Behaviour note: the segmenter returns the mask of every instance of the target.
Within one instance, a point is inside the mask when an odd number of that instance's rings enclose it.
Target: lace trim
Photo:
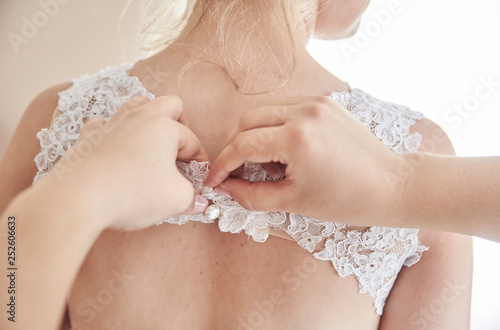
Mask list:
[[[303,248],[312,253],[317,259],[330,261],[340,276],[355,275],[359,282],[360,293],[367,293],[372,296],[377,313],[381,315],[387,298],[401,268],[415,264],[426,249],[418,240],[418,229],[372,227],[362,232],[351,229],[344,224],[339,223],[323,222],[303,215],[281,212],[254,212],[246,210],[230,198],[213,192],[204,195],[222,210],[217,224],[222,232],[239,233],[243,231],[259,243],[267,240],[270,228],[285,232]],[[146,95],[152,100],[155,96],[147,91],[136,77],[130,77],[127,72],[133,64],[125,64],[118,67],[108,68],[92,76],[86,75],[73,81],[73,86],[59,95],[58,108],[61,112],[50,129],[43,128],[37,135],[41,145],[41,151],[35,159],[38,170],[33,182],[35,184],[52,169],[54,165],[76,141],[84,122],[92,117],[99,116],[107,120],[112,117],[123,103],[136,95]],[[349,92],[335,93],[330,96],[346,108],[367,127],[387,146],[396,152],[403,153],[417,151],[422,138],[419,134],[409,135],[410,127],[418,120],[424,118],[422,114],[410,110],[409,108],[377,100],[370,95],[358,89],[353,89]],[[186,162],[177,161],[179,169],[193,184],[198,191],[208,171],[208,163]],[[242,177],[251,181],[263,181],[272,179],[261,165],[247,162]],[[213,222],[200,215],[180,215],[167,219],[160,223],[184,224],[188,221]]]
[[[213,192],[203,195],[221,208],[221,214],[218,221],[219,228],[222,232],[239,233],[244,232],[257,242],[263,242],[267,240],[270,228],[284,231],[303,248],[312,253],[317,259],[330,261],[341,277],[352,275],[356,276],[359,282],[360,293],[367,293],[372,296],[377,313],[382,316],[384,304],[403,265],[410,266],[419,261],[423,251],[428,250],[418,240],[418,229],[378,227],[371,227],[365,231],[360,232],[340,223],[325,222],[299,214],[280,212],[264,212],[248,211],[230,198]],[[208,172],[208,163],[201,163],[194,161],[187,163],[178,161],[177,165],[181,173],[192,182],[195,189],[200,190],[204,179]],[[242,178],[252,181],[265,181],[273,179],[260,164],[246,162]],[[165,220],[157,224],[168,223],[181,225],[191,221],[198,221],[206,223],[214,223],[213,219],[208,221],[203,214],[193,215],[178,215]]]
[[[59,94],[58,109],[61,113],[54,121],[50,129],[44,128],[36,134],[41,146],[41,152],[34,158],[38,171],[34,179],[33,184],[37,182],[51,170],[55,164],[77,140],[81,129],[86,121],[97,116],[109,120],[123,103],[138,95],[146,95],[152,100],[155,96],[146,90],[137,77],[131,77],[125,74],[132,66],[132,64],[124,64],[117,67],[103,69],[97,74],[90,76],[85,74],[80,78],[72,80],[73,86]]]
[[[413,111],[408,107],[378,100],[369,94],[359,89],[353,88],[351,92],[333,93],[330,96],[348,110],[362,123],[367,127],[389,148],[398,153],[406,153],[418,151],[422,138],[420,134],[416,133],[409,135],[410,128],[416,121],[424,118],[423,114],[419,112]]]

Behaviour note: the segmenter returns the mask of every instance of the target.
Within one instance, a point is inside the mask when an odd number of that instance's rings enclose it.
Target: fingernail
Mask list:
[[[212,190],[217,193],[224,196],[232,198],[231,197],[231,196],[229,192],[225,189],[221,187],[216,187]]]
[[[208,205],[208,200],[204,197],[200,195],[195,195],[195,203],[192,212],[195,213],[200,213],[204,212]]]
[[[202,187],[200,191],[201,194],[205,194],[213,192],[213,188],[205,186],[206,185],[202,185]]]

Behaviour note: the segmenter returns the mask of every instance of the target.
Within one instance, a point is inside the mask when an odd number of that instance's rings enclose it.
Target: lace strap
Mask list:
[[[136,77],[129,77],[128,72],[132,65],[126,64],[119,66],[105,69],[94,75],[85,75],[72,81],[73,85],[66,90],[59,93],[59,97],[57,110],[59,115],[54,120],[50,128],[44,128],[36,134],[40,142],[41,152],[34,158],[38,171],[32,183],[35,184],[52,169],[55,164],[75,143],[85,122],[94,117],[98,116],[108,120],[113,116],[121,105],[132,97],[139,95],[146,95],[152,100],[155,96],[148,92]]]
[[[354,115],[358,120],[368,128],[388,147],[399,154],[418,151],[423,136],[417,133],[410,134],[410,128],[416,121],[424,118],[424,114],[412,110],[405,106],[379,100],[367,93],[354,87],[350,92],[332,93],[331,97],[338,102]]]

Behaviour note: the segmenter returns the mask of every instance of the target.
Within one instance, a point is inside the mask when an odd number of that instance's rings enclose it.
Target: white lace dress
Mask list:
[[[212,192],[204,195],[221,208],[221,213],[217,222],[221,232],[239,233],[243,231],[256,241],[265,242],[268,237],[270,228],[282,231],[303,248],[312,253],[315,258],[331,262],[338,274],[343,277],[353,275],[359,280],[359,293],[368,293],[373,299],[376,312],[381,315],[386,301],[399,272],[403,266],[410,266],[418,262],[423,251],[427,249],[418,241],[418,229],[372,227],[362,232],[355,230],[344,224],[320,221],[303,215],[283,212],[261,212],[247,211],[231,198]],[[41,145],[41,151],[35,158],[38,171],[34,179],[33,185],[50,171],[59,158],[76,142],[84,122],[93,117],[100,116],[107,120],[112,117],[124,102],[137,95],[146,95],[152,100],[155,96],[146,90],[138,79],[127,74],[133,64],[125,64],[120,66],[106,69],[94,75],[85,75],[73,81],[73,86],[59,94],[58,108],[62,112],[55,120],[51,128],[41,130],[37,135]],[[423,115],[406,107],[380,101],[358,89],[354,89],[349,92],[333,92],[330,96],[346,108],[365,125],[387,146],[398,153],[414,152],[418,149],[422,137],[418,134],[409,135],[409,130],[416,120],[422,119]],[[208,170],[207,163],[185,163],[178,161],[177,166],[198,190]],[[245,163],[243,177],[251,181],[272,180],[269,174],[258,163]],[[201,215],[180,215],[166,219],[162,222],[181,225],[189,221],[214,222]]]

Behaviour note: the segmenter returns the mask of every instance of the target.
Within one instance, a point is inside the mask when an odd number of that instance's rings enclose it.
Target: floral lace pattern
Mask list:
[[[211,192],[204,195],[222,209],[217,224],[222,232],[239,233],[243,231],[257,242],[266,242],[270,229],[281,230],[300,246],[313,254],[315,258],[330,261],[341,277],[353,275],[358,279],[360,293],[368,293],[373,298],[376,312],[381,315],[387,298],[401,268],[415,264],[426,249],[418,240],[418,229],[371,227],[361,232],[340,223],[325,222],[302,215],[282,212],[265,212],[247,211],[231,198]],[[112,117],[123,103],[136,95],[146,95],[152,100],[155,96],[147,91],[137,78],[129,76],[128,72],[133,64],[125,64],[120,66],[106,69],[92,76],[86,75],[73,81],[73,86],[59,94],[58,108],[61,113],[55,120],[51,128],[41,130],[37,135],[41,145],[41,151],[35,159],[38,170],[33,182],[35,184],[52,169],[55,164],[77,140],[84,122],[98,115],[107,120]],[[398,153],[415,152],[418,148],[422,138],[419,134],[409,134],[410,127],[418,120],[424,118],[422,114],[412,111],[406,107],[381,101],[358,89],[354,89],[349,92],[334,92],[329,96],[346,108],[367,127],[387,146]],[[194,161],[187,163],[177,161],[178,169],[193,183],[195,188],[199,190],[208,171],[208,164]],[[252,181],[273,180],[260,164],[246,162],[242,178]],[[172,217],[161,222],[181,225],[189,221],[213,223],[201,215],[180,215]]]
[[[111,118],[122,104],[134,97],[140,95],[146,95],[152,100],[155,96],[147,91],[137,78],[128,76],[126,72],[131,67],[128,63],[117,67],[104,69],[97,74],[91,76],[85,75],[72,81],[73,86],[59,94],[58,109],[61,113],[54,121],[50,129],[44,128],[37,135],[41,145],[41,152],[34,158],[38,171],[34,179],[34,184],[50,171],[54,165],[76,141],[85,122],[94,117],[98,116],[107,120]]]

